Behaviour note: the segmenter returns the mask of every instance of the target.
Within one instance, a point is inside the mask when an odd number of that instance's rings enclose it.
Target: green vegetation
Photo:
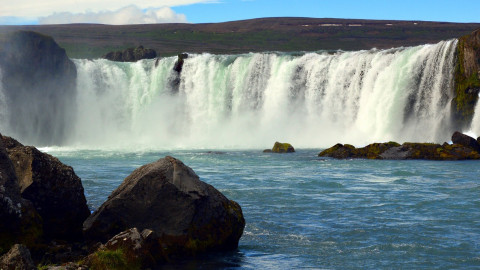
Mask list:
[[[478,70],[472,71],[469,77],[465,65],[465,50],[476,50],[480,49],[475,47],[471,48],[471,45],[467,43],[468,36],[465,36],[461,38],[460,37],[457,48],[457,60],[455,68],[455,99],[454,97],[455,113],[462,126],[467,125],[471,120],[473,116],[476,103],[478,99],[478,92],[474,90],[480,88],[480,80],[477,74]]]
[[[116,250],[100,250],[94,253],[91,259],[90,264],[90,268],[93,270],[130,270],[141,269],[139,263],[129,261],[126,256],[122,249],[118,249]]]

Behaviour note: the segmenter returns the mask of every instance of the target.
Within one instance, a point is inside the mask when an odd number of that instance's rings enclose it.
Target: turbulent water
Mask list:
[[[136,167],[156,160],[167,155],[175,156],[194,169],[201,179],[216,187],[229,198],[238,202],[242,207],[246,222],[246,227],[237,252],[222,254],[183,263],[165,269],[298,269],[302,268],[325,269],[480,269],[480,181],[480,163],[476,161],[448,162],[428,161],[338,160],[316,158],[317,150],[300,150],[292,155],[264,154],[259,150],[215,152],[183,150],[163,152],[71,151],[51,151],[64,162],[73,166],[83,182],[89,206],[93,209],[99,207],[108,196]]]
[[[207,54],[191,55],[186,59],[180,76],[172,69],[177,57],[164,57],[157,63],[153,60],[145,60],[135,63],[121,63],[104,60],[75,60],[78,72],[77,118],[72,120],[76,128],[68,135],[69,145],[86,148],[153,148],[157,149],[230,148],[260,148],[269,146],[275,141],[287,141],[298,147],[325,147],[341,141],[359,145],[379,141],[427,141],[444,142],[451,135],[450,104],[452,97],[452,78],[456,40],[430,45],[395,49],[329,53],[325,52],[296,54],[274,53],[255,53],[240,55],[215,55]],[[177,75],[180,79],[178,85],[174,83]]]

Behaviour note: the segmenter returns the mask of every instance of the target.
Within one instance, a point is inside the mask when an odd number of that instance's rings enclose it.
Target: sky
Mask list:
[[[80,23],[127,24],[158,23],[210,23],[268,17],[302,17],[325,18],[368,19],[404,20],[459,22],[473,22],[480,23],[480,0],[331,0],[139,0],[135,1],[127,0],[0,0],[0,25],[51,24]]]

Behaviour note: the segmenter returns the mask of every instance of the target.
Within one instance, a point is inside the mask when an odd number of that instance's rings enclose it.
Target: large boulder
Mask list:
[[[37,145],[61,145],[66,139],[65,132],[71,128],[73,116],[75,112],[76,80],[76,66],[67,56],[65,50],[58,45],[51,37],[31,31],[19,31],[9,34],[0,44],[0,77],[6,101],[5,102],[8,117],[6,126],[9,133],[22,140]]]
[[[159,247],[154,253],[154,257],[167,259],[178,256],[192,255],[207,251],[236,249],[244,228],[245,222],[241,208],[236,202],[228,199],[212,186],[202,182],[192,169],[183,164],[180,160],[168,156],[155,162],[143,166],[133,171],[109,197],[107,201],[84,222],[84,232],[86,237],[92,241],[107,241],[115,235],[130,228],[137,228],[141,231],[148,229],[154,232]]]
[[[157,57],[157,54],[155,50],[151,49],[145,48],[141,45],[135,48],[129,48],[122,51],[118,51],[110,52],[104,55],[103,58],[108,60],[122,62],[135,62],[144,59],[152,59]]]
[[[13,244],[18,243],[22,243],[32,245],[38,241],[42,235],[42,228],[41,219],[30,201],[21,198],[20,189],[12,162],[11,162],[1,139],[0,142],[0,254],[8,251]]]
[[[464,134],[457,131],[452,135],[452,143],[461,145],[466,147],[471,148],[480,153],[480,146],[479,142],[475,139],[469,136]]]
[[[9,252],[0,257],[0,269],[5,270],[33,270],[37,269],[32,259],[30,252],[26,246],[20,244],[16,244],[11,248]]]
[[[3,136],[1,141],[6,145],[9,158],[13,163],[15,173],[18,178],[18,184],[21,197],[32,202],[35,208],[43,220],[43,228],[46,239],[56,239],[73,240],[82,238],[82,225],[84,220],[90,215],[81,181],[72,168],[62,163],[56,158],[40,151],[34,147],[28,146],[24,146],[17,141],[9,137]]]

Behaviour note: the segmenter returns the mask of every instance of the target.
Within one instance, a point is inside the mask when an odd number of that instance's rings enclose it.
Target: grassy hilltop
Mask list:
[[[65,48],[69,57],[74,58],[97,58],[110,51],[143,45],[148,48],[155,49],[160,56],[169,56],[182,52],[199,53],[206,52],[218,54],[229,54],[266,51],[306,51],[329,50],[357,50],[375,48],[386,48],[417,45],[436,42],[465,35],[480,27],[480,24],[453,23],[410,21],[394,21],[331,19],[297,18],[265,18],[249,20],[208,24],[171,24],[125,25],[120,26],[89,24],[15,26],[0,26],[0,40],[9,32],[17,30],[30,30],[40,32],[52,36],[61,46]]]

